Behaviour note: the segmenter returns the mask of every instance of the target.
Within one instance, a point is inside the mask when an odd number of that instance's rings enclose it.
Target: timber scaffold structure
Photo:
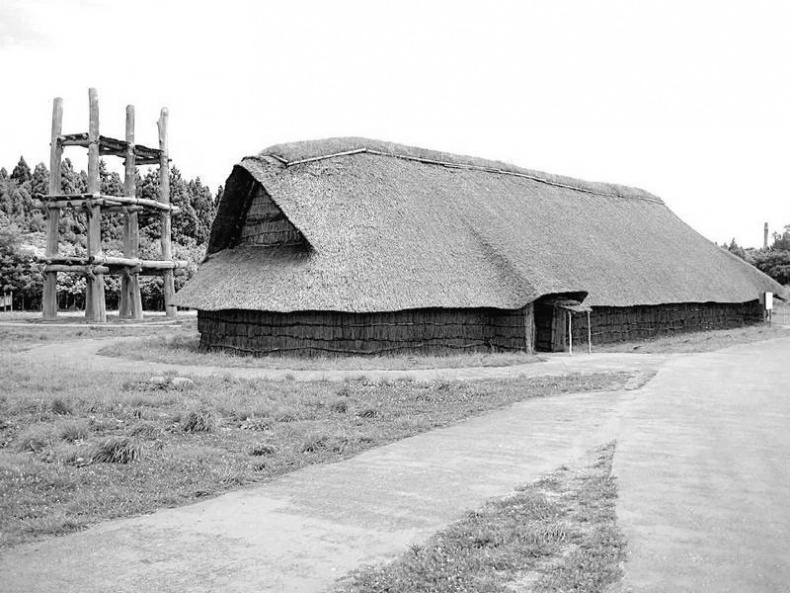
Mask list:
[[[174,272],[187,267],[187,262],[173,260],[171,237],[171,216],[180,210],[170,204],[169,163],[167,143],[168,110],[163,107],[158,122],[159,149],[134,144],[135,112],[132,105],[126,106],[126,139],[120,140],[100,135],[98,96],[95,88],[89,90],[89,133],[62,134],[63,100],[56,97],[53,102],[49,188],[48,195],[35,195],[47,218],[47,237],[45,255],[39,259],[44,276],[43,318],[54,319],[57,315],[57,274],[61,272],[82,273],[86,278],[85,317],[95,322],[106,322],[104,279],[105,274],[121,274],[121,289],[119,307],[119,317],[140,320],[143,316],[139,275],[161,274],[163,278],[163,292],[166,316],[172,318],[176,316]],[[84,213],[87,219],[87,252],[84,257],[59,255],[59,217],[65,207]],[[63,148],[71,146],[85,147],[88,151],[87,193],[62,194],[61,163]],[[161,260],[144,260],[139,258],[139,234],[138,213],[143,209],[159,211],[161,219]],[[123,257],[108,256],[103,253],[101,239],[101,211],[124,213]],[[99,168],[100,157],[108,155],[123,158],[125,162],[124,179],[124,196],[102,195]],[[136,198],[136,165],[158,165],[159,169],[160,200]]]

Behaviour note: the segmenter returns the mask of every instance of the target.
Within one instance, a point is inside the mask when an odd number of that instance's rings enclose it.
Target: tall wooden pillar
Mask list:
[[[98,96],[95,88],[89,88],[89,135],[88,158],[88,193],[99,194],[101,189],[99,170],[100,149]],[[86,317],[96,322],[106,322],[106,310],[104,284],[104,275],[100,273],[86,275]],[[101,208],[97,205],[92,204],[87,206],[88,222],[87,246],[88,258],[102,255],[101,236]]]
[[[140,291],[138,270],[127,267],[121,279],[121,291],[119,309],[119,317],[130,317],[136,320],[141,320],[143,316]],[[135,132],[135,112],[133,106],[128,105],[126,109],[126,140],[127,146],[125,158],[124,194],[128,197],[134,198],[136,194],[136,157],[134,148]],[[138,206],[131,206],[125,209],[124,226],[124,255],[128,258],[137,258],[139,254],[139,235]]]
[[[167,134],[168,112],[167,108],[162,108],[158,123],[160,158],[159,176],[160,182],[160,202],[170,205],[170,188]],[[163,292],[166,317],[174,319],[178,313],[175,304],[174,269],[166,269],[163,273]],[[162,259],[172,261],[173,257],[171,241],[171,209],[161,211],[161,237]]]
[[[535,352],[535,335],[536,331],[534,313],[535,310],[534,303],[529,303],[524,307],[525,323],[525,351],[530,354]]]
[[[63,100],[59,97],[54,99],[53,104],[51,135],[49,193],[52,195],[61,193],[61,167],[62,147],[60,143],[60,137],[62,130]],[[43,316],[47,319],[54,319],[57,315],[58,310],[57,301],[57,272],[50,271],[44,273],[44,285],[42,299]],[[47,257],[56,256],[59,250],[58,244],[59,240],[59,223],[60,209],[56,207],[50,207],[46,209],[47,219],[47,239],[45,252]]]

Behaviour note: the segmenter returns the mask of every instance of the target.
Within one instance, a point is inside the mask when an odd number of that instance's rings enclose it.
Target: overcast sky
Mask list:
[[[170,108],[170,155],[186,177],[198,176],[215,190],[241,158],[276,143],[333,136],[363,136],[451,152],[507,161],[521,166],[584,179],[634,185],[659,195],[675,213],[705,236],[719,243],[734,238],[744,246],[760,246],[765,221],[774,232],[790,221],[790,1],[622,0],[469,1],[393,0],[328,1],[118,2],[94,0],[0,0],[0,164],[11,170],[22,153],[31,165],[47,159],[52,98],[64,97],[64,133],[87,131],[87,88],[99,89],[102,134],[123,138],[125,104],[137,106],[137,142],[155,146],[159,108]],[[66,155],[82,164],[82,149],[70,149]]]

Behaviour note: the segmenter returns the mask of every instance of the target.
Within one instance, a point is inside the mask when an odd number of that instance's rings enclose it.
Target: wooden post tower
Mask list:
[[[163,292],[167,317],[174,318],[176,314],[174,282],[174,270],[186,268],[188,262],[172,260],[171,229],[171,216],[179,210],[170,204],[169,187],[169,164],[167,144],[167,109],[163,107],[158,123],[159,149],[148,148],[134,142],[135,111],[132,105],[126,107],[126,135],[123,141],[100,135],[98,97],[95,88],[89,90],[89,133],[62,134],[63,100],[57,97],[53,103],[50,162],[50,177],[48,195],[36,195],[47,215],[47,237],[45,254],[40,260],[44,264],[43,317],[50,319],[57,317],[57,272],[76,272],[86,275],[85,317],[95,322],[106,322],[106,305],[104,291],[104,275],[121,274],[119,317],[140,320],[143,316],[139,282],[139,274],[162,274],[164,283]],[[58,244],[58,224],[62,208],[71,208],[87,216],[87,253],[85,257],[60,256]],[[88,173],[87,192],[82,194],[63,194],[61,184],[61,163],[63,147],[79,146],[88,148]],[[162,256],[160,260],[140,260],[139,255],[139,237],[138,212],[145,208],[159,211],[161,218],[161,242]],[[101,216],[103,211],[113,212],[121,211],[124,215],[123,257],[105,256],[102,251],[101,232]],[[99,158],[105,155],[116,156],[125,159],[124,197],[102,195],[99,173]],[[137,199],[136,194],[136,165],[159,164],[160,200]]]

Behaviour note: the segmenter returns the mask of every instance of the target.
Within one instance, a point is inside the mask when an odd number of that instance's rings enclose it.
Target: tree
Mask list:
[[[61,163],[61,183],[62,193],[70,194],[83,193],[86,191],[86,185],[81,175],[74,170],[73,165],[70,159],[66,156]]]
[[[36,165],[32,174],[30,186],[30,191],[32,195],[39,194],[46,195],[49,191],[49,170],[42,161]]]
[[[20,185],[31,180],[31,173],[30,169],[25,160],[23,156],[21,156],[16,166],[13,170],[11,174],[10,179],[17,182]]]
[[[756,251],[752,255],[753,265],[778,282],[783,285],[790,284],[790,251],[769,249]]]
[[[35,261],[33,255],[22,248],[20,233],[16,227],[10,225],[0,228],[0,294],[10,291],[15,292],[15,299],[23,303],[32,298],[36,299],[41,289],[41,278],[39,273],[35,271],[33,265]]]
[[[742,259],[746,260],[747,256],[746,251],[736,243],[735,239],[733,238],[729,245],[723,243],[722,247]]]
[[[790,225],[784,226],[784,230],[782,234],[775,232],[773,234],[773,243],[770,248],[776,250],[790,251]]]
[[[105,162],[102,158],[99,163],[100,190],[102,194],[113,196],[123,196],[124,191],[123,184],[118,173],[114,171],[109,171]],[[101,232],[104,241],[108,241],[116,243],[121,241],[123,236],[123,216],[119,213],[110,213],[104,212],[101,218]]]

